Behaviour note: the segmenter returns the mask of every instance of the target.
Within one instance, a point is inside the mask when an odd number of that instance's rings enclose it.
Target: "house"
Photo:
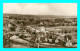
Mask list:
[[[20,32],[20,27],[18,26],[17,25],[16,32]]]
[[[9,22],[8,27],[8,28],[12,27],[12,26]]]
[[[46,30],[44,26],[41,26],[39,30],[42,32],[45,32]]]

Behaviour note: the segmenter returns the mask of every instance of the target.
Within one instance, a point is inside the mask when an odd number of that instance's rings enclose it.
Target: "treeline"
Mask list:
[[[36,25],[40,26],[40,22],[41,23],[45,26],[47,27],[48,26],[77,26],[77,18],[59,18],[49,19],[41,17],[42,18],[38,17],[40,18],[32,16],[10,16],[9,19],[15,20],[15,23],[21,25],[25,26],[28,25]]]

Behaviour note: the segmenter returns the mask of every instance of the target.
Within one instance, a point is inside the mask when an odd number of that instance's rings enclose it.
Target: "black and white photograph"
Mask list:
[[[77,3],[3,3],[3,48],[77,48]]]

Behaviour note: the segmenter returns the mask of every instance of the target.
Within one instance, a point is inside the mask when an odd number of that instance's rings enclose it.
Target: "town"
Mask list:
[[[67,16],[62,16],[46,15],[28,15],[12,14],[3,14],[3,47],[6,48],[77,48],[77,17],[75,16],[70,17],[72,16],[69,17],[71,18],[67,18]]]

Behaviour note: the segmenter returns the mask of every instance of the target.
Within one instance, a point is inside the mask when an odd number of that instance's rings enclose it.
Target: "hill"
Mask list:
[[[50,19],[59,18],[77,18],[77,16],[65,16],[53,15],[27,15],[19,14],[15,14],[3,13],[4,18],[6,16],[10,16],[17,17],[15,16],[22,17],[33,17],[38,18],[42,18],[46,19],[46,18]]]

